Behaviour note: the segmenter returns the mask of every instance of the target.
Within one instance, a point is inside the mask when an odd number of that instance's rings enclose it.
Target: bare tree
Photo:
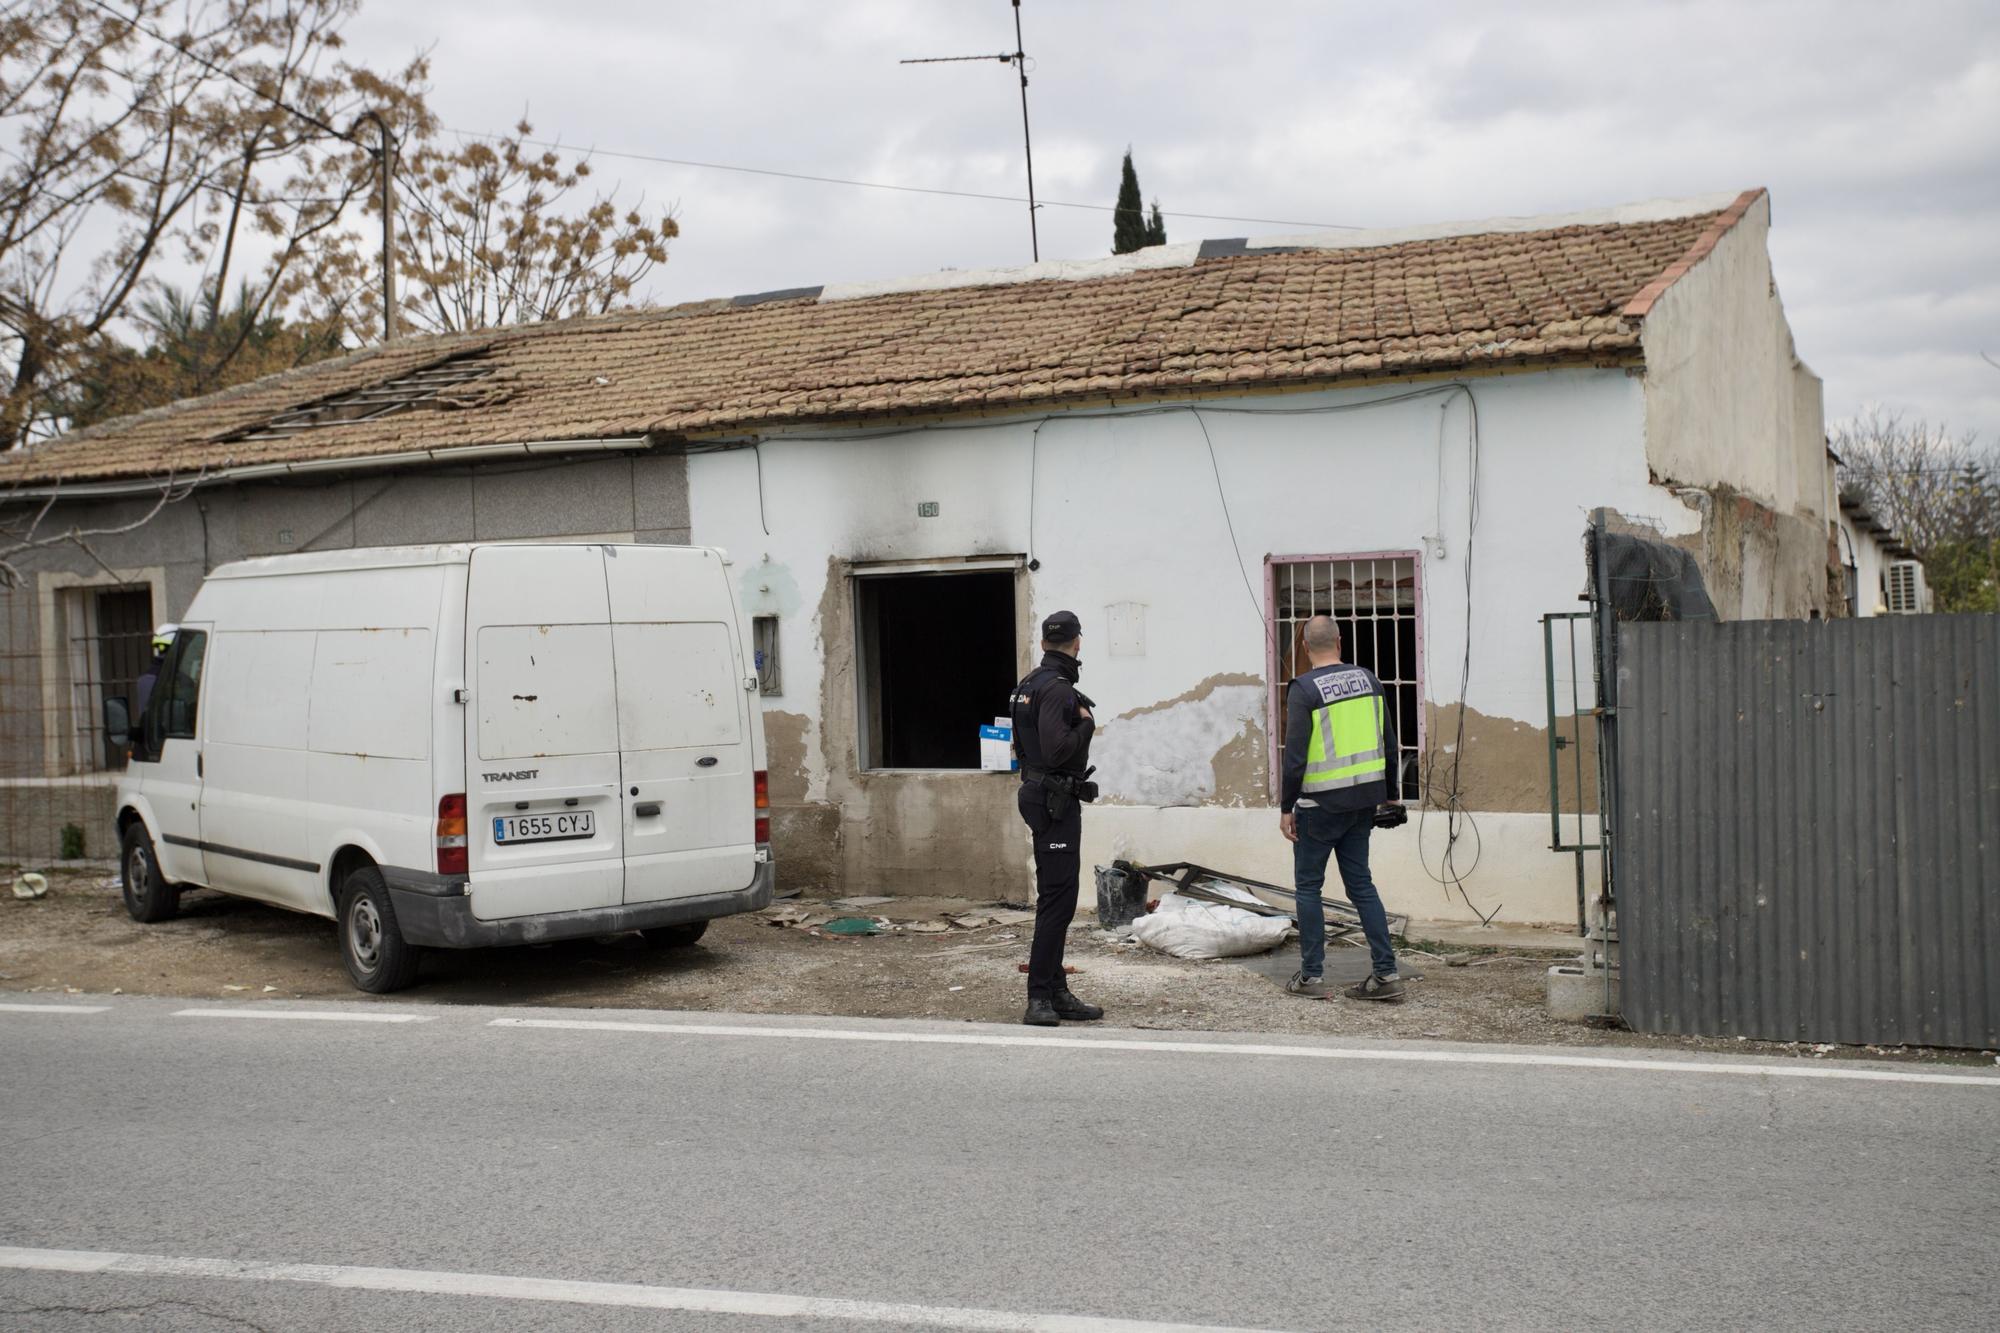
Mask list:
[[[1831,445],[1842,462],[1843,486],[1861,494],[1878,516],[1921,555],[1947,542],[1977,540],[1993,534],[2000,517],[2000,461],[1969,432],[1953,433],[1948,426],[1872,409],[1835,429]]]
[[[71,427],[83,403],[102,416],[143,406],[118,393],[136,356],[173,362],[175,391],[206,393],[266,370],[275,321],[304,330],[303,351],[366,343],[380,335],[379,147],[356,123],[365,111],[392,128],[399,201],[396,235],[403,321],[417,330],[447,331],[602,312],[630,303],[679,230],[670,210],[648,210],[584,186],[590,163],[531,147],[525,122],[509,137],[444,141],[427,103],[428,55],[384,73],[342,59],[342,29],[363,0],[16,0],[0,9],[0,451]],[[174,344],[138,314],[195,270],[192,335]],[[152,340],[140,354],[118,340],[135,328]]]
[[[621,207],[613,192],[580,193],[592,169],[586,157],[565,162],[561,153],[528,145],[534,127],[524,121],[508,136],[492,140],[468,139],[449,147],[428,136],[414,143],[403,157],[409,202],[399,219],[399,255],[407,290],[400,316],[419,329],[442,332],[603,313],[626,304],[651,270],[667,260],[667,246],[680,231],[670,209],[647,212],[643,201]],[[378,314],[380,296],[364,287],[358,305],[362,320]]]
[[[253,262],[264,270],[252,289],[253,312],[275,311],[310,286],[301,274],[318,238],[337,226],[367,182],[365,155],[340,128],[367,96],[354,70],[331,56],[360,0],[21,0],[0,17],[0,349],[12,369],[0,407],[0,449],[61,426],[50,406],[89,349],[128,309],[162,263],[185,263],[203,270],[202,287],[220,297]],[[406,87],[422,77],[420,60],[397,81]],[[241,348],[218,347],[224,361]]]

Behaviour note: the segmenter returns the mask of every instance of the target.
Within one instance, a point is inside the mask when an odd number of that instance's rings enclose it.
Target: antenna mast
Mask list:
[[[1021,27],[1021,0],[1011,0],[1016,30],[1016,50],[1010,53],[1005,52],[992,56],[971,56],[905,59],[900,64],[954,63],[993,60],[1014,66],[1018,72],[1021,98],[1031,236],[1031,253],[1034,260],[1039,261],[1038,235],[1032,161],[1032,145],[1028,107],[1028,58],[1025,53]]]

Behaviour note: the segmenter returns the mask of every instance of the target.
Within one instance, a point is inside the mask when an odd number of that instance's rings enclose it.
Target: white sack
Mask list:
[[[1268,916],[1224,905],[1194,902],[1170,893],[1161,899],[1157,911],[1137,918],[1129,928],[1130,937],[1149,947],[1181,958],[1208,959],[1265,953],[1283,943],[1293,931],[1289,918]]]

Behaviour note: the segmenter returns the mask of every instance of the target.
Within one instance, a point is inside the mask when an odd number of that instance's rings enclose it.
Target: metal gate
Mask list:
[[[1640,1031],[1824,1042],[1992,1047],[2000,1044],[2000,616],[1922,616],[1804,622],[1618,623],[1613,705],[1618,736],[1610,795],[1626,1022]]]

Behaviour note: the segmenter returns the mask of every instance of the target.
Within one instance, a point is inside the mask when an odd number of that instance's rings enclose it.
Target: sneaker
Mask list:
[[[1022,1023],[1033,1026],[1054,1027],[1059,1026],[1060,1020],[1056,1011],[1048,999],[1034,997],[1029,998]]]
[[[1372,975],[1360,983],[1345,990],[1344,994],[1350,999],[1377,1001],[1389,1003],[1402,1003],[1407,999],[1404,985],[1399,975],[1393,973],[1386,975]]]
[[[1316,999],[1328,999],[1331,992],[1321,976],[1308,976],[1301,970],[1285,986],[1287,993]]]

